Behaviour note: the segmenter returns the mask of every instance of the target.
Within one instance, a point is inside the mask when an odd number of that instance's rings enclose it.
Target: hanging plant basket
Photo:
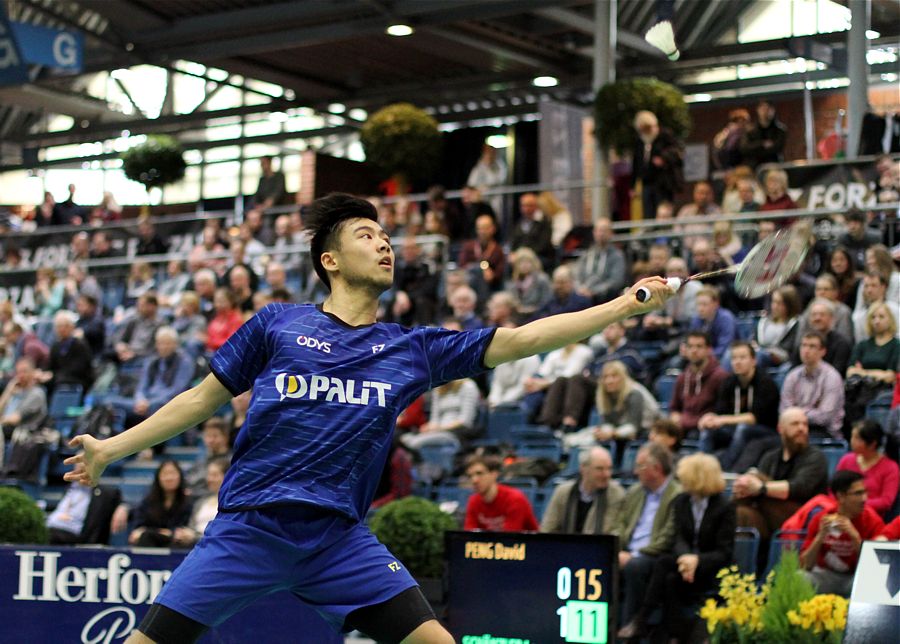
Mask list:
[[[386,177],[400,177],[407,182],[426,181],[431,178],[440,160],[441,148],[441,137],[436,120],[422,110],[409,103],[397,103],[386,107],[371,115],[362,127],[360,137],[367,159]]]
[[[635,78],[618,81],[604,86],[598,91],[594,105],[595,127],[594,131],[601,146],[622,153],[630,151],[636,135],[633,124],[636,113],[642,110],[649,110],[657,116],[660,126],[671,130],[676,139],[683,140],[691,130],[691,118],[682,93],[675,86],[650,78]]]
[[[143,185],[148,191],[152,188],[165,186],[181,180],[185,174],[186,166],[181,147],[176,140],[169,136],[156,135],[148,137],[145,142],[131,148],[122,154],[123,167],[126,177]]]

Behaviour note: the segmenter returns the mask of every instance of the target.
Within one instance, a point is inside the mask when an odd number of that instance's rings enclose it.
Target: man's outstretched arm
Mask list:
[[[491,369],[501,363],[517,360],[524,357],[554,350],[582,340],[600,331],[611,323],[659,308],[675,293],[662,277],[649,277],[640,281],[623,295],[606,303],[577,312],[561,314],[537,320],[514,329],[498,328],[486,352],[485,365]],[[649,288],[652,297],[644,303],[638,301],[635,294],[639,287]]]
[[[64,480],[80,482],[85,485],[96,485],[104,470],[110,463],[165,441],[206,420],[218,409],[233,397],[215,375],[210,374],[198,385],[174,398],[146,420],[116,436],[103,440],[99,440],[87,435],[76,436],[68,443],[72,447],[80,447],[83,451],[65,460],[65,464],[74,465],[74,469],[64,475]]]

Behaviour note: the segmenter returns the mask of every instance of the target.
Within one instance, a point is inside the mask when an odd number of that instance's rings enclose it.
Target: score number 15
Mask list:
[[[557,597],[566,603],[556,611],[560,619],[560,637],[567,642],[586,644],[608,644],[608,603],[598,601],[602,594],[602,585],[600,580],[603,570],[579,568],[573,572],[577,585],[577,591],[573,598],[572,570],[567,567],[560,567],[557,573]]]
[[[596,601],[602,596],[602,586],[600,580],[602,569],[586,569],[582,568],[574,571],[578,587],[576,600]],[[572,580],[573,572],[569,567],[561,567],[557,574],[557,595],[559,599],[565,601],[571,598],[572,592]]]

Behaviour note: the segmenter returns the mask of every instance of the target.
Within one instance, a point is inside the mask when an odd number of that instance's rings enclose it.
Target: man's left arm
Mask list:
[[[674,544],[676,527],[675,522],[675,505],[674,500],[682,488],[672,479],[661,501],[653,527],[653,531],[650,544],[641,551],[649,555],[658,555],[670,551]]]
[[[625,294],[609,302],[577,312],[561,314],[537,320],[513,329],[498,328],[489,345],[484,358],[485,365],[490,368],[502,363],[541,353],[548,352],[572,344],[599,332],[611,323],[661,307],[674,292],[661,277],[649,277],[640,281]],[[651,292],[651,298],[642,304],[636,298],[636,291],[644,286]]]

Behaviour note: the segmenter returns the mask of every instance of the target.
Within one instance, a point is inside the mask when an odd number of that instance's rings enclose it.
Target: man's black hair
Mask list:
[[[830,484],[830,488],[833,494],[846,493],[855,482],[863,480],[864,478],[862,474],[849,470],[838,470],[833,476]]]
[[[315,271],[325,286],[331,291],[330,279],[321,262],[321,254],[330,250],[339,250],[339,235],[344,223],[351,219],[362,218],[377,222],[377,211],[370,202],[344,193],[332,193],[314,201],[304,216],[304,221],[310,240],[311,260]]]

